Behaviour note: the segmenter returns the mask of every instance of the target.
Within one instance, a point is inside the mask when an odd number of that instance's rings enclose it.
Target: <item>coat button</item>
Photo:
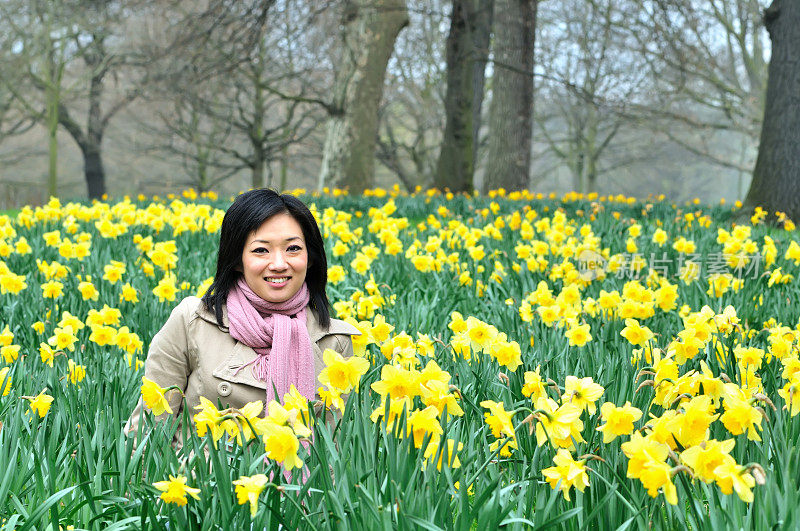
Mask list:
[[[226,397],[230,395],[232,391],[231,385],[227,382],[223,382],[218,385],[218,394],[221,396]]]

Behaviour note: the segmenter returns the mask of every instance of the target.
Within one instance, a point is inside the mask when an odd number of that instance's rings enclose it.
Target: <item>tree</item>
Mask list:
[[[398,36],[393,55],[387,68],[384,101],[379,112],[380,124],[377,148],[377,160],[396,175],[407,191],[412,192],[416,186],[429,187],[433,184],[444,124],[443,104],[445,93],[444,44],[441,37],[441,27],[447,19],[443,6],[449,0],[415,0],[409,4],[410,25]]]
[[[642,89],[647,81],[639,55],[630,53],[631,41],[615,25],[629,6],[617,0],[566,0],[557,4],[543,4],[540,21],[542,25],[538,61],[543,65],[537,95],[536,134],[547,146],[547,150],[564,164],[570,172],[573,190],[586,193],[596,192],[600,175],[634,161],[633,151],[616,145],[621,132],[636,125],[630,109],[644,107],[649,103]]]
[[[485,71],[494,7],[494,0],[453,0],[449,31],[446,44],[447,84],[445,103],[446,121],[434,183],[440,189],[446,188],[458,192],[472,191],[477,154],[478,135],[482,102]]]
[[[10,3],[0,6],[0,10],[10,31],[5,35],[6,39],[2,46],[5,50],[15,50],[4,58],[7,66],[2,79],[5,92],[11,96],[11,101],[29,121],[44,123],[48,134],[48,168],[47,191],[50,196],[57,196],[57,180],[59,112],[65,94],[64,73],[70,54],[70,43],[78,36],[71,29],[59,27],[59,19],[67,15],[61,2]],[[36,89],[41,89],[42,101],[35,100]]]
[[[372,186],[374,179],[374,165],[376,141],[378,130],[378,110],[382,97],[386,68],[399,33],[409,22],[405,0],[346,0],[341,16],[340,39],[342,48],[332,88],[332,99],[327,106],[329,114],[318,185],[319,190],[327,183],[341,186],[347,184],[352,191],[359,192]]]
[[[201,85],[185,84],[188,89],[180,94],[171,93],[171,104],[165,109],[157,111],[159,120],[154,125],[142,124],[154,133],[154,142],[146,148],[150,151],[163,154],[167,159],[178,158],[186,173],[186,178],[182,183],[201,192],[211,190],[232,176],[242,165],[229,160],[223,157],[219,148],[228,145],[232,135],[230,121],[221,118],[229,107],[224,105],[213,92],[214,83],[206,82]]]
[[[538,4],[537,0],[496,0],[496,13],[494,25],[492,96],[489,118],[488,153],[483,189],[484,193],[491,188],[504,188],[510,190],[520,190],[528,187],[530,167],[533,101],[533,73],[536,18]]]
[[[35,120],[19,109],[14,94],[20,87],[9,88],[6,82],[0,82],[0,144],[7,138],[27,132],[36,124]],[[13,60],[5,49],[0,51],[0,79],[7,80],[14,77],[8,66]],[[0,160],[3,164],[7,165],[15,163],[28,154],[26,149],[22,154],[18,149],[13,153],[3,156]]]
[[[800,92],[800,62],[797,57],[800,46],[800,3],[795,0],[774,0],[764,15],[764,22],[772,43],[772,54],[769,67],[765,110],[758,155],[751,185],[745,200],[745,207],[761,206],[771,212],[780,211],[795,220],[800,219],[800,102],[797,97]]]
[[[136,89],[126,90],[116,97],[109,94],[109,84],[116,84],[123,71],[130,72],[133,54],[121,47],[120,35],[125,28],[124,21],[134,6],[132,2],[82,2],[75,0],[20,0],[3,3],[2,13],[13,33],[13,44],[24,67],[18,74],[33,89],[32,94],[16,90],[15,95],[20,104],[33,117],[46,125],[50,140],[50,188],[55,188],[56,124],[64,128],[78,145],[84,159],[84,172],[89,198],[100,198],[105,192],[105,174],[102,155],[103,138],[110,120],[124,107],[137,97]]]
[[[688,151],[717,165],[747,174],[751,173],[764,106],[769,52],[760,13],[765,0],[638,0],[634,15],[616,20],[617,27],[635,39],[634,47],[645,61],[654,93],[659,95],[655,105],[643,106],[636,110],[636,117],[657,133],[665,136]]]
[[[149,95],[166,103],[161,109],[152,148],[169,156],[179,155],[189,175],[188,182],[200,189],[217,185],[242,169],[249,173],[251,188],[273,186],[271,167],[275,159],[285,159],[288,148],[306,139],[322,119],[321,105],[325,104],[307,81],[315,78],[313,54],[304,53],[302,49],[311,49],[309,34],[315,31],[317,11],[308,5],[299,6],[289,0],[253,1],[249,2],[218,0],[199,10],[188,8],[165,33],[172,37],[161,42],[155,55],[162,57],[157,81],[151,84]],[[198,35],[202,36],[203,50],[197,53]]]

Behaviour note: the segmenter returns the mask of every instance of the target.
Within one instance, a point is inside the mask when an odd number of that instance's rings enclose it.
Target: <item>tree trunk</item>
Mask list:
[[[446,45],[447,55],[447,86],[445,98],[446,124],[433,184],[440,189],[447,188],[455,192],[470,192],[473,188],[474,171],[477,158],[477,137],[480,125],[480,112],[482,104],[486,54],[481,48],[489,39],[484,33],[490,31],[493,9],[493,0],[453,0],[449,32]]]
[[[532,129],[534,44],[537,7],[537,0],[497,0],[497,11],[495,23],[494,68],[493,86],[489,122],[489,146],[486,175],[483,187],[484,193],[491,188],[504,188],[508,190],[520,190],[528,187],[529,177]]]
[[[57,197],[57,172],[58,150],[57,134],[58,128],[58,97],[49,87],[47,91],[47,118],[48,140],[48,184],[47,188],[49,196]]]
[[[86,143],[82,150],[84,157],[84,168],[88,194],[89,199],[100,199],[106,192],[104,167],[102,161],[102,142],[105,124],[101,111],[101,101],[103,90],[103,76],[105,72],[101,69],[96,69],[91,79],[89,93],[89,110],[87,118],[87,128]]]
[[[263,77],[264,69],[266,62],[266,51],[264,45],[265,40],[263,37],[259,39],[258,50],[258,58],[260,70],[255,78],[254,88],[252,122],[248,134],[253,150],[251,170],[251,188],[256,189],[264,188],[265,184],[265,165],[267,157],[265,146],[265,136],[264,132],[265,112],[264,89],[260,81]]]
[[[249,131],[250,140],[253,151],[251,160],[251,188],[256,189],[264,188],[265,184],[265,167],[268,156],[267,149],[264,143],[264,136],[262,126],[264,118],[264,112],[262,107],[257,103],[254,108],[253,124],[254,130]]]
[[[473,87],[472,110],[473,140],[473,168],[477,168],[477,157],[480,145],[480,131],[482,124],[482,112],[485,83],[485,72],[488,61],[494,20],[494,6],[495,0],[472,0],[474,4],[474,10],[471,18],[473,27],[473,45],[475,56],[473,64]]]
[[[287,183],[288,177],[288,147],[284,146],[282,149],[280,163],[280,178],[278,190],[282,192],[286,190]]]
[[[768,75],[765,109],[758,155],[750,188],[745,200],[745,208],[763,207],[771,213],[781,211],[795,221],[800,219],[800,99],[800,60],[798,54],[800,47],[800,3],[796,0],[775,0],[765,12],[764,21],[772,42],[772,52]]]
[[[581,192],[588,194],[597,192],[597,177],[598,179],[597,161],[595,157],[591,156],[589,159],[589,162],[586,174],[586,188]]]
[[[106,193],[104,175],[105,175],[101,155],[98,146],[92,146],[82,147],[82,152],[84,160],[84,169],[87,186],[88,196],[91,199],[100,199]]]
[[[354,0],[346,4],[342,23],[343,29],[343,55],[337,70],[333,90],[332,112],[328,122],[318,183],[318,190],[327,185],[348,186],[351,192],[360,192],[374,185],[374,169],[375,147],[378,130],[378,109],[382,96],[386,68],[399,33],[409,22],[405,0]]]
[[[46,106],[46,122],[48,133],[48,184],[47,189],[49,197],[57,197],[58,165],[58,146],[57,135],[59,124],[59,107],[61,103],[62,91],[62,83],[65,63],[57,58],[56,47],[50,34],[43,37],[46,44],[46,53],[44,83],[44,90]]]
[[[254,154],[255,158],[253,165],[251,168],[251,188],[255,189],[264,188],[264,161],[260,159],[257,154]]]

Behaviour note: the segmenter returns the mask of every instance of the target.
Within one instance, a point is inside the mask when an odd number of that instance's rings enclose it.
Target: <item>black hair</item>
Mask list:
[[[222,305],[226,302],[229,291],[234,287],[241,274],[243,248],[249,235],[255,231],[268,219],[279,213],[287,213],[293,217],[302,228],[308,254],[308,263],[305,280],[310,294],[309,306],[315,311],[322,327],[328,329],[330,322],[329,304],[326,292],[327,274],[327,260],[323,240],[315,218],[306,205],[294,196],[287,194],[279,194],[274,189],[254,189],[239,195],[227,210],[221,226],[216,273],[213,282],[202,299],[207,309],[215,314],[218,324],[222,327]]]

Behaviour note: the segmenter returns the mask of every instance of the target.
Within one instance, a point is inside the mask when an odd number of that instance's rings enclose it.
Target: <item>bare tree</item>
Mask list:
[[[332,99],[328,106],[329,112],[322,162],[318,182],[319,190],[327,183],[339,185],[347,184],[356,193],[373,185],[374,179],[374,165],[376,141],[378,130],[378,109],[382,98],[386,69],[398,35],[409,22],[405,0],[346,0],[341,14],[340,37],[341,52],[332,89]]]
[[[70,44],[76,36],[73,31],[58,27],[60,17],[66,16],[64,5],[59,2],[45,3],[37,2],[0,4],[0,12],[7,24],[2,47],[5,52],[3,74],[0,78],[4,91],[7,96],[6,108],[10,109],[12,105],[21,111],[23,117],[33,123],[39,122],[44,124],[48,133],[48,173],[47,188],[49,195],[57,195],[57,178],[58,146],[56,138],[59,126],[59,111],[64,95],[64,73],[70,54]]]
[[[241,170],[249,171],[251,186],[255,188],[272,185],[270,170],[272,161],[284,158],[288,147],[303,141],[321,122],[324,102],[310,85],[315,75],[311,54],[297,52],[309,41],[306,32],[313,31],[318,11],[309,5],[300,6],[287,0],[236,2],[222,1],[213,2],[204,9],[185,12],[167,32],[175,37],[164,41],[159,78],[151,87],[153,97],[165,101],[159,116],[158,135],[152,149],[180,156],[190,176],[189,181],[200,189],[216,185]],[[197,51],[197,35],[202,35],[203,50]]]
[[[6,139],[18,135],[24,134],[34,126],[36,122],[32,117],[18,108],[16,102],[16,98],[12,92],[5,87],[5,84],[0,84],[0,145]],[[16,150],[12,153],[0,155],[0,162],[6,165],[11,165],[16,163],[28,156],[32,150],[30,149]],[[2,65],[6,58],[0,55],[0,78],[6,78]]]
[[[800,63],[797,58],[800,47],[800,3],[796,1],[774,0],[765,13],[764,20],[772,42],[772,55],[769,66],[769,79],[766,94],[766,105],[758,155],[752,182],[745,201],[747,207],[761,206],[772,212],[781,211],[794,220],[800,219],[800,103],[797,98],[800,93]]]
[[[635,48],[646,61],[646,67],[651,77],[654,91],[659,95],[658,104],[637,109],[639,117],[653,129],[689,151],[718,165],[745,173],[751,172],[764,108],[769,50],[761,15],[765,0],[639,0],[635,15],[616,21],[619,27],[636,40]],[[720,134],[725,134],[726,142],[719,142]]]
[[[84,171],[89,197],[98,199],[105,191],[105,170],[103,165],[102,146],[104,135],[110,120],[137,96],[136,89],[109,91],[119,87],[121,75],[130,75],[130,69],[136,62],[135,55],[122,47],[120,37],[125,29],[124,21],[135,6],[132,2],[80,2],[76,0],[11,0],[2,3],[0,12],[12,32],[12,41],[23,68],[18,71],[18,77],[33,89],[32,93],[15,90],[17,101],[35,118],[47,126],[50,140],[50,189],[54,190],[56,170],[55,137],[58,124],[64,128],[78,145],[84,159]]]
[[[546,143],[550,152],[568,168],[572,178],[572,189],[582,192],[596,192],[599,175],[635,161],[636,154],[627,150],[615,150],[619,133],[636,125],[630,109],[645,106],[649,101],[643,88],[646,82],[637,54],[629,52],[630,43],[615,25],[624,15],[626,5],[618,1],[595,0],[587,4],[584,0],[568,0],[558,4],[542,4],[540,13],[543,17],[539,56],[542,63],[536,117],[538,137]]]
[[[398,37],[394,53],[388,65],[384,99],[380,112],[380,127],[377,142],[377,159],[389,170],[394,173],[407,190],[411,191],[417,186],[427,187],[433,183],[444,124],[443,104],[445,93],[445,75],[444,44],[441,38],[441,29],[448,19],[443,7],[447,0],[415,0],[409,4],[410,25]]]

